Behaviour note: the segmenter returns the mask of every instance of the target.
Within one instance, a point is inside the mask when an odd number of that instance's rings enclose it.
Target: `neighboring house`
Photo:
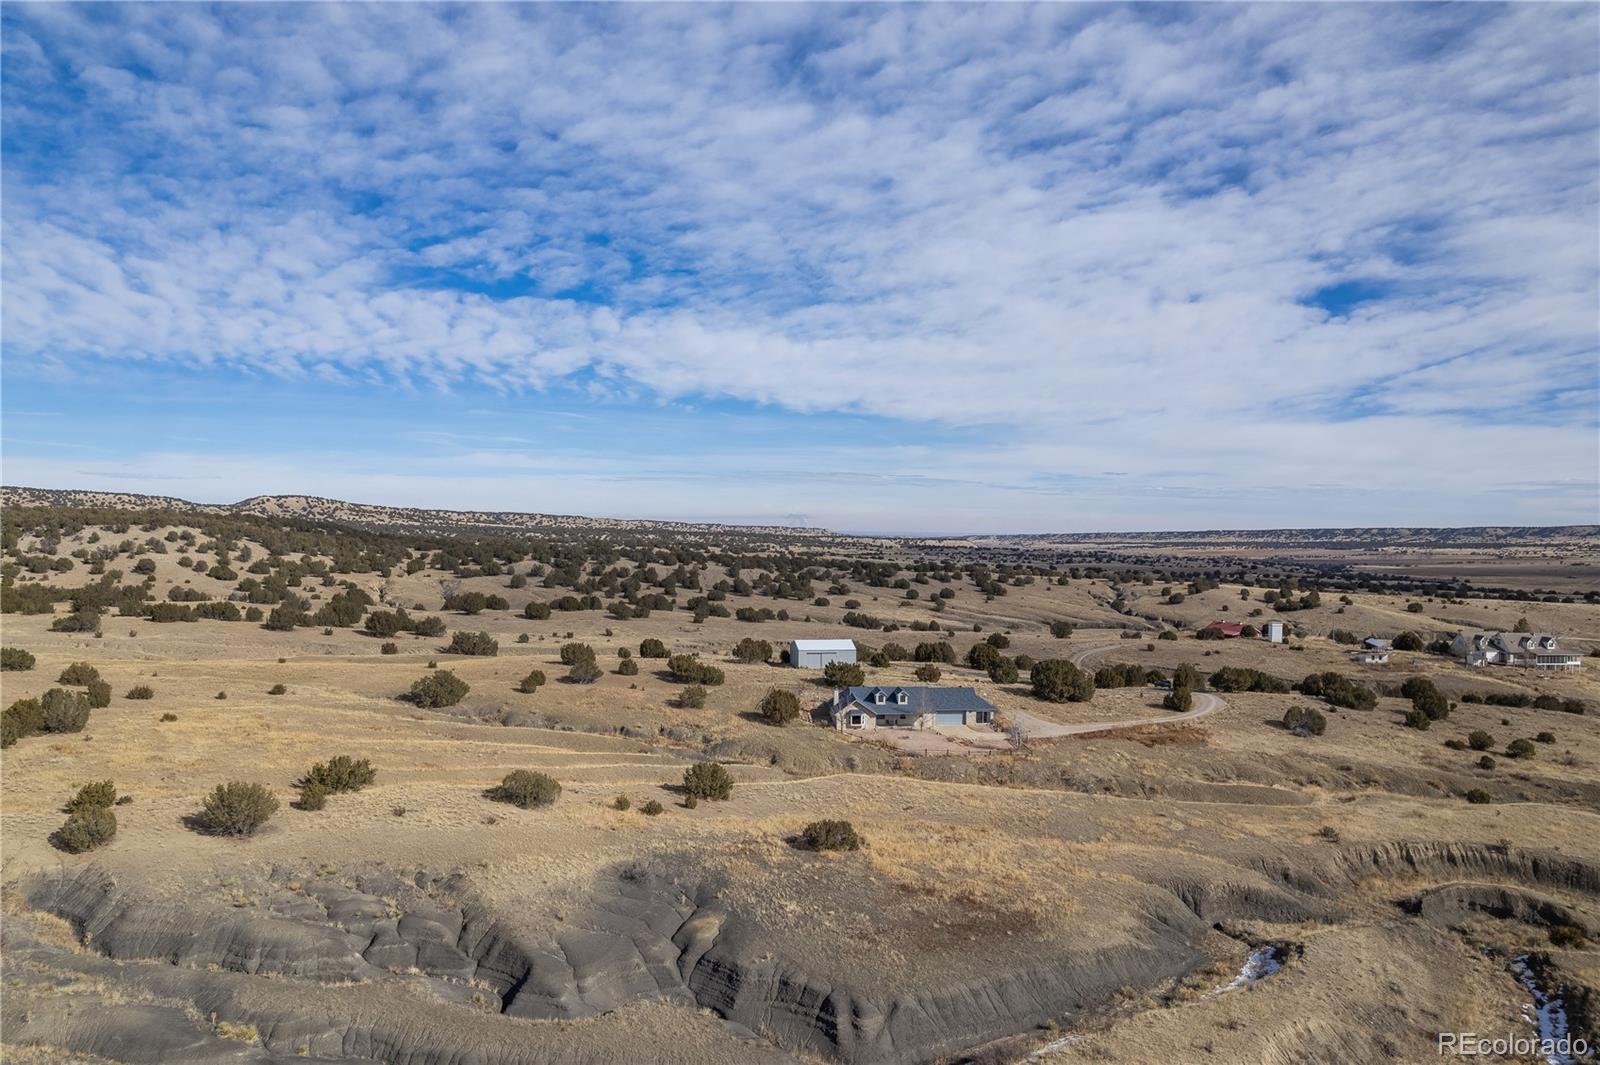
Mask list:
[[[988,726],[993,724],[995,707],[969,687],[875,686],[857,686],[837,690],[828,708],[834,728],[847,731],[870,730],[883,727],[921,729],[937,726],[977,725]]]
[[[1369,650],[1375,650],[1388,651],[1392,650],[1392,641],[1373,636],[1369,636],[1363,640],[1363,647]]]
[[[1242,635],[1243,623],[1227,622],[1215,620],[1204,627],[1205,631],[1216,631],[1226,638],[1237,638]]]
[[[1352,658],[1355,662],[1363,664],[1388,664],[1392,652],[1388,649],[1377,649],[1369,648],[1352,653]]]
[[[1462,633],[1456,635],[1451,644],[1452,653],[1458,655],[1470,666],[1503,665],[1548,669],[1581,669],[1581,655],[1560,650],[1558,638],[1550,634],[1502,632],[1490,633]]]
[[[855,663],[857,659],[857,648],[853,641],[848,639],[825,640],[821,639],[797,639],[792,642],[789,657],[790,664],[799,668],[820,669],[833,662]]]
[[[1264,624],[1262,632],[1265,638],[1271,643],[1284,643],[1286,629],[1284,622],[1277,620],[1269,620]]]

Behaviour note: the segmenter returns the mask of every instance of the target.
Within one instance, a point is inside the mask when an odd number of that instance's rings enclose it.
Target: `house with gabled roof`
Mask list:
[[[1452,653],[1461,656],[1468,666],[1506,665],[1548,669],[1580,669],[1582,664],[1580,654],[1561,650],[1557,637],[1544,633],[1518,633],[1514,632],[1472,633],[1463,632],[1456,635],[1451,645]]]
[[[855,686],[837,690],[829,705],[830,720],[835,728],[844,731],[859,731],[886,728],[924,729],[939,726],[969,726],[988,727],[994,724],[995,707],[970,687],[895,686]]]

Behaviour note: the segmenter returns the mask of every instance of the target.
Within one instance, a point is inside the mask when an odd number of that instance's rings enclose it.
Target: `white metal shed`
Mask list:
[[[797,639],[792,642],[790,653],[790,664],[798,668],[820,669],[832,662],[853,663],[857,661],[857,648],[852,640]]]

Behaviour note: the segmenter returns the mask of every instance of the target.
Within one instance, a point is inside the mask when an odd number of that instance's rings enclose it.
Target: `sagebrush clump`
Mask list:
[[[0,649],[0,671],[25,671],[32,670],[36,664],[35,656],[29,652],[20,648],[4,647]]]
[[[504,777],[500,784],[490,790],[490,797],[498,801],[505,802],[527,809],[548,805],[556,801],[561,792],[561,784],[548,775],[530,770],[515,770]]]
[[[470,686],[449,670],[438,670],[414,682],[408,693],[412,702],[422,708],[441,708],[457,705],[470,691]]]
[[[316,763],[306,774],[301,783],[311,782],[323,787],[329,793],[355,792],[373,783],[377,773],[367,758],[355,759],[347,755],[339,755],[332,758],[326,763]]]
[[[684,772],[684,788],[687,795],[695,798],[717,800],[725,800],[730,799],[734,781],[724,766],[715,762],[706,762],[693,765]]]
[[[863,841],[849,820],[826,819],[806,824],[800,835],[801,846],[814,851],[835,850],[855,851],[861,848]]]
[[[268,788],[258,783],[232,782],[218,785],[204,800],[201,809],[194,819],[194,825],[202,831],[212,835],[242,838],[254,835],[277,811],[279,804],[277,799]]]
[[[55,835],[55,842],[64,850],[74,854],[89,851],[110,842],[117,832],[117,820],[113,811],[107,806],[86,806],[73,811]]]

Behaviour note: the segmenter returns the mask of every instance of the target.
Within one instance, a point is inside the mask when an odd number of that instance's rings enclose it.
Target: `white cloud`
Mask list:
[[[129,5],[98,15],[66,5],[13,7],[5,15],[5,120],[17,149],[6,154],[4,337],[8,365],[124,358],[239,365],[277,375],[543,388],[586,370],[615,388],[679,397],[714,396],[925,421],[1005,427],[1014,479],[1117,468],[1147,479],[1171,468],[1203,469],[1218,491],[1324,483],[1355,507],[1373,484],[1444,503],[1518,485],[1528,470],[1493,458],[1536,440],[1571,493],[1558,519],[1595,517],[1597,385],[1600,381],[1596,9],[1581,7],[819,7],[349,7],[200,9]],[[1387,283],[1388,296],[1334,317],[1306,302],[1319,288],[1352,279]],[[968,457],[941,448],[932,464],[963,468]]]

